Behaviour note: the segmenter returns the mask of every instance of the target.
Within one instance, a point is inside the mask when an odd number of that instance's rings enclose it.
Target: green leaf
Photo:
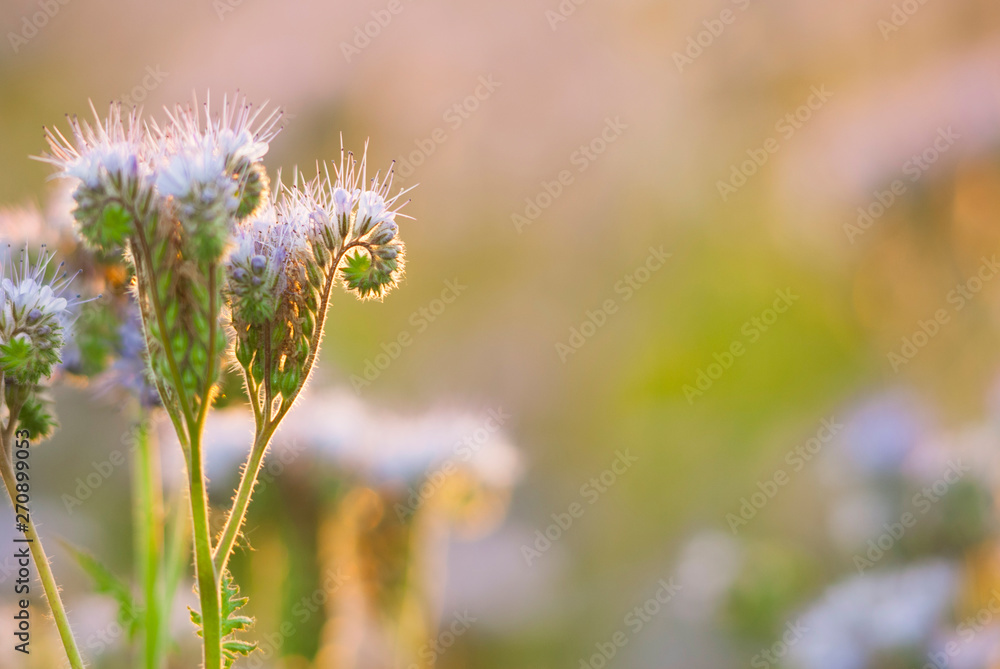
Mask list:
[[[346,265],[341,270],[345,283],[349,289],[357,293],[362,300],[371,297],[381,297],[386,290],[393,285],[395,280],[393,274],[397,266],[395,261],[386,261],[380,258],[373,262],[371,257],[367,252],[358,251],[346,257]]]
[[[119,605],[118,621],[128,632],[130,640],[137,634],[142,615],[133,598],[129,587],[118,577],[93,556],[65,542],[61,542],[63,546],[70,554],[81,568],[93,580],[97,593],[111,596]]]
[[[32,385],[36,383],[42,378],[50,375],[52,366],[60,361],[58,351],[51,349],[40,349],[34,345],[29,337],[19,335],[0,345],[0,365],[5,373],[20,383],[27,385]]]
[[[227,571],[222,580],[222,616],[223,620],[222,629],[223,637],[227,637],[236,631],[248,629],[253,623],[253,619],[235,614],[248,603],[249,597],[239,597],[239,587],[235,584],[231,574]]]
[[[226,657],[225,665],[227,669],[234,663],[238,656],[247,656],[257,649],[257,644],[233,638],[234,633],[247,630],[255,623],[252,618],[238,614],[239,610],[247,604],[248,598],[239,596],[239,590],[230,573],[226,572],[223,576],[221,584],[223,653]],[[197,636],[202,637],[202,617],[199,612],[189,609],[191,620],[198,627]]]
[[[31,394],[22,406],[17,418],[18,429],[28,430],[36,444],[47,440],[58,427],[58,422],[50,407],[52,402],[38,391]]]

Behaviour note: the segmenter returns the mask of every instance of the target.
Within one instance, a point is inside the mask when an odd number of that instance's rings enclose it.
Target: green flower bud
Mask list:
[[[263,356],[258,355],[253,360],[250,367],[251,375],[255,382],[259,384],[263,381],[264,375]]]
[[[203,369],[206,365],[208,359],[207,352],[202,346],[193,346],[191,352],[191,360],[192,364],[199,368]]]
[[[277,387],[286,399],[293,396],[295,392],[298,388],[301,381],[301,374],[297,366],[293,366],[282,374]]]
[[[312,261],[306,261],[306,271],[308,280],[311,285],[318,288],[322,286],[324,282],[323,276],[317,264]]]
[[[242,341],[237,341],[235,348],[235,355],[238,362],[243,368],[248,367],[254,355],[254,351]]]
[[[269,191],[269,180],[262,164],[255,163],[250,166],[242,183],[242,193],[236,213],[237,217],[242,219],[252,215],[267,199]]]
[[[313,315],[315,310],[309,309],[304,312],[302,316],[302,324],[301,326],[303,334],[308,338],[312,338],[315,332],[316,324],[316,317]]]

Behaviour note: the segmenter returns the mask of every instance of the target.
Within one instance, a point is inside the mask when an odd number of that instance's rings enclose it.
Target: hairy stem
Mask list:
[[[201,405],[196,422],[192,427],[189,472],[196,568],[201,609],[204,646],[205,669],[217,669],[222,664],[222,612],[220,594],[220,580],[221,570],[217,570],[213,561],[212,542],[209,519],[209,503],[202,448],[202,437],[209,407],[211,403],[217,359],[216,342],[217,315],[216,310],[216,264],[210,263],[208,272],[209,280],[209,333],[205,384],[202,390]]]
[[[38,571],[38,575],[70,664],[73,669],[84,669],[84,663],[71,629],[69,622],[50,563],[36,530],[34,521],[30,519],[27,524],[29,528],[24,534],[33,561]],[[16,425],[17,412],[12,411],[0,450],[0,473],[12,505],[16,508],[17,491],[16,486],[16,478],[11,459],[13,441],[6,435],[11,434],[11,428]]]
[[[187,430],[187,440],[176,419],[174,424],[185,451],[187,463],[197,584],[201,608],[204,649],[204,669],[222,669],[221,608],[218,577],[212,559],[212,545],[210,533],[208,493],[205,479],[202,449],[202,436],[210,392],[203,397],[199,413],[195,416],[184,386],[173,348],[170,343],[164,309],[160,302],[154,277],[151,251],[138,215],[134,212],[136,223],[135,227],[140,246],[136,264],[139,271],[145,266],[146,288],[161,335],[163,351],[168,363],[173,387]],[[215,328],[210,326],[209,357],[206,390],[211,391],[211,373],[214,369],[215,343]],[[215,304],[214,275],[214,263],[210,268],[210,324],[216,317],[211,311]],[[168,398],[164,397],[164,404],[169,406]]]
[[[336,273],[343,258],[349,249],[367,245],[361,242],[353,242],[344,246],[334,258],[322,292],[315,332],[310,342],[310,350],[304,366],[306,373],[292,397],[283,398],[279,412],[271,419],[271,408],[272,398],[269,392],[265,393],[266,408],[259,414],[255,405],[254,410],[257,426],[255,441],[242,472],[241,478],[234,501],[223,531],[214,551],[214,561],[220,572],[224,570],[234,548],[246,515],[267,447],[278,426],[291,407],[302,388],[306,385],[314,364],[322,335],[332,289],[336,282]],[[244,373],[248,389],[255,388],[250,370],[246,369]],[[258,402],[256,393],[251,393],[251,403]],[[265,366],[265,384],[269,375],[269,367]],[[269,347],[270,331],[269,326],[267,339]]]
[[[202,438],[200,426],[191,436],[190,443],[191,458],[188,466],[196,572],[201,611],[204,648],[204,669],[218,669],[222,666],[221,607],[218,574],[213,563],[208,510],[208,496],[203,467]]]
[[[250,456],[244,468],[231,513],[228,518],[213,555],[214,561],[217,569],[221,574],[225,570],[235,545],[244,520],[266,451],[277,425],[272,423],[266,426],[264,432],[258,432],[251,450]]]

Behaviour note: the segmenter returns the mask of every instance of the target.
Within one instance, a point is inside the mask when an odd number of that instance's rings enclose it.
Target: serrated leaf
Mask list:
[[[38,442],[48,439],[59,426],[57,418],[50,409],[52,402],[36,391],[26,400],[17,416],[17,424],[20,429],[28,430],[34,440]]]
[[[223,650],[227,659],[225,665],[227,669],[231,667],[237,656],[247,656],[257,648],[257,644],[237,639],[231,636],[237,632],[248,630],[254,623],[254,619],[249,617],[237,614],[238,610],[244,607],[250,598],[239,596],[239,590],[230,573],[226,572],[222,579],[221,585]],[[189,608],[190,618],[197,628],[197,635],[202,638],[202,616],[199,612]]]
[[[239,597],[239,588],[234,582],[232,576],[227,571],[222,580],[222,633],[224,638],[230,636],[233,632],[249,628],[255,622],[251,618],[235,614],[236,612],[247,604],[249,597]]]
[[[395,261],[390,261],[391,265],[380,259],[373,263],[372,259],[366,252],[358,251],[346,257],[346,265],[340,269],[346,285],[351,290],[356,292],[360,298],[365,299],[369,297],[380,297],[386,287],[390,287],[395,282],[392,273],[396,265]]]
[[[250,642],[238,640],[224,642],[223,647],[228,656],[229,654],[246,656],[258,648],[258,644],[255,642]]]

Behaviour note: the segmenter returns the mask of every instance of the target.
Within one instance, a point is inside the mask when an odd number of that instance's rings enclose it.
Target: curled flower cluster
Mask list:
[[[71,117],[69,139],[58,131],[45,130],[51,153],[39,158],[55,166],[58,176],[76,179],[74,217],[82,240],[103,253],[121,249],[131,268],[151,378],[178,435],[187,464],[196,570],[201,611],[194,615],[204,642],[204,667],[216,669],[253,650],[253,645],[231,637],[241,627],[224,618],[222,603],[230,593],[226,567],[238,537],[266,449],[273,434],[303,388],[316,359],[332,289],[338,278],[360,298],[381,297],[396,284],[402,271],[403,245],[397,238],[402,192],[391,196],[392,170],[368,180],[365,153],[359,161],[342,150],[339,163],[308,181],[298,175],[272,197],[268,176],[261,161],[278,129],[281,113],[225,99],[217,115],[206,102],[202,114],[195,105],[168,108],[164,123],[142,121],[137,109],[123,116],[121,105],[113,104],[107,117],[92,124]],[[227,333],[244,378],[256,422],[254,441],[230,514],[217,542],[210,537],[209,506],[203,463],[203,430],[228,346]],[[35,299],[38,314],[64,307],[54,291],[49,302]],[[14,305],[28,299],[12,291]],[[143,348],[130,341],[135,354]]]
[[[72,141],[53,129],[45,131],[51,152],[41,158],[57,167],[57,175],[80,180],[74,193],[76,222],[83,240],[102,251],[124,248],[136,274],[136,292],[154,376],[169,411],[186,421],[197,415],[211,397],[219,368],[218,357],[225,349],[225,334],[217,324],[223,310],[222,263],[239,217],[256,211],[267,198],[267,180],[260,162],[277,130],[280,112],[266,114],[243,101],[234,104],[226,97],[217,116],[206,102],[203,117],[194,104],[168,109],[166,123],[142,122],[136,109],[124,117],[120,105],[114,103],[107,117],[93,124],[70,118]]]
[[[227,97],[214,117],[207,103],[202,116],[191,105],[168,109],[166,123],[142,122],[137,111],[126,114],[115,104],[106,119],[91,123],[70,119],[72,142],[57,131],[45,131],[52,151],[41,159],[56,165],[58,176],[77,178],[75,216],[82,238],[102,251],[123,247],[135,270],[137,293],[155,378],[166,405],[179,417],[196,413],[211,394],[218,368],[213,362],[225,349],[224,332],[217,325],[221,313],[228,311],[235,336],[235,354],[262,414],[271,415],[271,404],[279,397],[288,405],[301,387],[314,362],[332,286],[339,275],[346,287],[362,299],[382,296],[395,285],[403,269],[403,246],[397,235],[403,189],[392,196],[392,170],[368,179],[365,152],[359,160],[342,149],[340,161],[308,181],[296,172],[290,186],[278,186],[272,198],[268,176],[260,162],[278,130],[279,112],[266,113],[243,102],[232,104]]]
[[[276,132],[275,127],[280,115],[276,112],[266,116],[254,131],[263,110],[254,110],[249,106],[230,105],[226,99],[220,115],[214,122],[210,117],[204,130],[200,127],[200,117],[187,108],[179,107],[169,113],[170,123],[162,129],[153,124],[158,152],[155,180],[156,189],[163,196],[172,198],[176,213],[200,255],[213,258],[220,257],[228,242],[230,228],[222,223],[250,215],[267,199],[268,181],[260,161],[268,150],[268,141]]]
[[[60,352],[65,342],[75,307],[81,303],[79,296],[63,297],[75,277],[63,272],[63,264],[59,265],[52,279],[46,276],[53,257],[44,246],[34,263],[30,260],[26,249],[21,252],[20,262],[12,263],[8,247],[0,290],[2,309],[0,316],[0,365],[7,380],[27,386],[32,386],[51,374],[53,366],[60,362]]]
[[[227,271],[237,361],[245,370],[251,396],[265,415],[279,397],[285,405],[295,396],[314,361],[331,292],[339,270],[346,287],[362,298],[381,297],[395,285],[403,267],[403,245],[397,238],[396,216],[402,216],[395,205],[406,191],[390,197],[392,170],[382,179],[378,173],[367,183],[365,153],[358,162],[352,154],[342,152],[340,163],[334,165],[333,176],[327,170],[309,181],[296,174],[291,186],[279,186],[275,204],[262,207],[259,213],[244,220],[237,228],[235,247],[228,260]],[[367,184],[369,191],[358,187]]]

